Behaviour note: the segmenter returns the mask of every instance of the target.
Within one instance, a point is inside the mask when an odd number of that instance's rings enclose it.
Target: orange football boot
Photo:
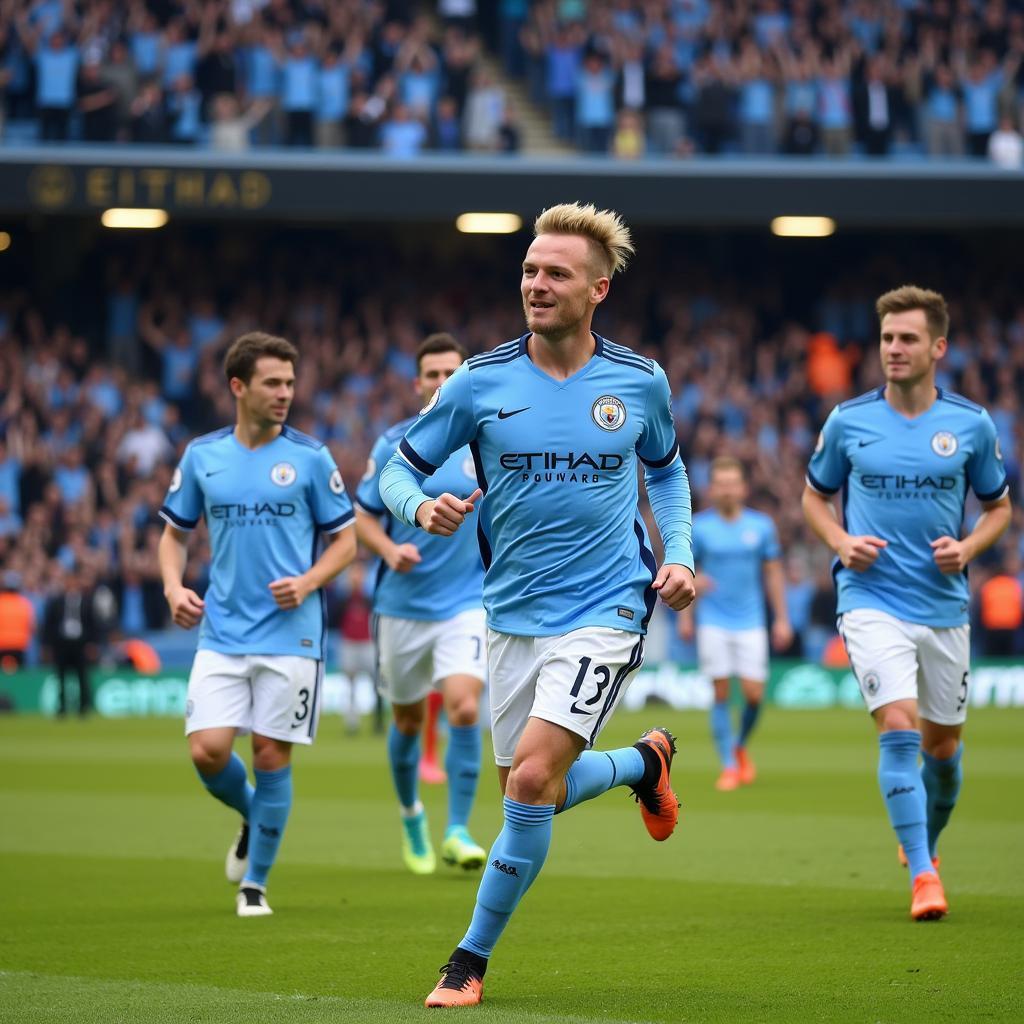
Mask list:
[[[912,897],[911,916],[916,921],[938,920],[948,914],[948,906],[942,885],[938,875],[933,872],[925,872],[914,878]]]
[[[672,833],[677,823],[680,804],[670,785],[671,764],[676,751],[675,739],[667,729],[656,727],[645,732],[634,746],[644,746],[654,751],[660,763],[660,772],[656,785],[646,786],[641,783],[631,787],[641,812],[642,819],[651,837],[657,841],[665,841]]]
[[[908,860],[901,843],[898,846],[898,859],[901,866],[905,868],[908,867]],[[931,858],[931,862],[936,871],[938,871],[942,859],[938,856]]]
[[[735,747],[735,753],[740,781],[744,785],[750,785],[755,781],[757,773],[755,765],[751,757],[747,752],[745,747]]]
[[[468,963],[453,961],[441,967],[442,977],[426,999],[424,1005],[429,1008],[450,1008],[477,1005],[482,1002],[483,980]]]
[[[741,776],[738,768],[727,768],[723,769],[715,784],[715,788],[720,791],[732,791],[738,789],[741,784]]]

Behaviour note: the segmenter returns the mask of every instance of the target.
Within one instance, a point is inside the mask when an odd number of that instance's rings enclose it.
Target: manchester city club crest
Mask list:
[[[288,486],[294,482],[296,478],[296,469],[289,463],[283,462],[274,465],[271,471],[271,478],[274,483],[279,486],[284,487]]]
[[[939,431],[931,438],[931,446],[933,451],[938,455],[944,457],[950,457],[958,450],[958,441],[956,436],[950,432],[946,431]]]
[[[175,493],[182,487],[182,472],[180,466],[175,468],[169,486],[169,493]]]
[[[340,472],[337,468],[333,470],[329,479],[329,487],[333,494],[340,495],[344,490],[344,484]]]
[[[870,671],[864,675],[862,684],[864,691],[868,697],[874,697],[878,692],[880,685],[880,679],[877,673]]]
[[[614,396],[601,396],[594,404],[592,408],[592,417],[595,423],[604,430],[613,431],[620,429],[626,420],[626,409],[622,401]]]

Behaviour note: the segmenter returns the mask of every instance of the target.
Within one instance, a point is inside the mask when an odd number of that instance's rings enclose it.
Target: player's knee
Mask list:
[[[200,774],[206,777],[217,775],[225,768],[230,756],[230,747],[222,748],[199,739],[190,738],[190,756],[195,767]]]
[[[260,771],[276,771],[288,765],[290,761],[291,744],[263,736],[253,735],[253,768]]]
[[[423,726],[424,716],[422,709],[417,707],[396,707],[394,709],[394,720],[396,729],[404,736],[413,736],[418,735]]]
[[[878,709],[875,714],[881,732],[885,732],[917,729],[917,723],[913,714],[905,708],[898,705],[891,705]]]
[[[942,736],[927,741],[923,746],[926,752],[932,757],[938,760],[947,760],[955,756],[960,742],[958,736]]]
[[[473,694],[465,694],[450,702],[446,708],[446,713],[451,725],[458,727],[464,727],[476,724],[478,717],[478,700]]]
[[[527,759],[512,768],[505,791],[510,798],[520,803],[531,804],[554,803],[561,780],[555,778],[549,765],[537,759]]]

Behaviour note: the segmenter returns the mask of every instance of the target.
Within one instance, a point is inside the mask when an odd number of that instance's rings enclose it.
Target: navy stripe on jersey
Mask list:
[[[975,494],[979,501],[984,502],[994,501],[1002,497],[1006,494],[1008,487],[1008,483],[1005,476],[1002,485],[996,490],[987,494],[981,494],[976,491]]]
[[[807,481],[813,489],[823,495],[828,496],[834,495],[839,491],[838,487],[834,488],[830,488],[826,486],[820,481],[808,470],[806,474]]]
[[[846,409],[876,401],[883,399],[884,391],[884,386],[883,386],[844,402],[840,403],[839,408]]]
[[[597,721],[588,742],[592,745],[596,738],[608,713],[615,705],[618,694],[625,680],[629,674],[639,668],[643,662],[644,635],[641,635],[631,651],[629,659],[616,675]]]
[[[354,503],[356,507],[366,512],[375,516],[384,516],[388,511],[382,502],[381,507],[376,507],[369,504],[365,501],[356,500]]]
[[[484,365],[507,361],[519,357],[522,339],[515,340],[505,343],[490,351],[471,357],[467,362],[469,368],[474,369]]]
[[[650,461],[637,453],[640,460],[645,466],[656,469],[665,467],[673,462],[679,452],[679,446],[677,441],[667,455],[660,459]]]
[[[327,533],[336,532],[353,522],[355,517],[350,513],[346,513],[329,522],[324,524],[315,524],[318,530]]]
[[[317,663],[311,707],[307,734],[310,739],[314,738],[318,721],[319,705],[319,701],[324,675],[324,659],[319,659]]]
[[[188,520],[178,516],[165,505],[158,510],[159,515],[172,525],[183,530],[191,530],[195,528],[198,523],[198,518],[193,520]]]
[[[439,467],[432,464],[423,459],[412,447],[404,437],[399,446],[399,450],[406,461],[421,473],[427,476],[433,475]]]
[[[603,355],[616,361],[624,360],[635,364],[653,375],[654,371],[654,365],[652,361],[628,348],[611,342],[605,341]],[[618,360],[613,359],[618,356]]]
[[[484,529],[480,511],[477,511],[477,538],[481,559],[485,572],[490,568],[492,557],[492,551]],[[485,496],[489,487],[478,443],[475,439],[469,446],[474,463],[478,486]]]
[[[193,447],[220,439],[228,435],[233,432],[234,426],[227,426],[197,437],[190,442],[190,446]]]
[[[604,357],[614,363],[636,369],[648,374],[654,377],[654,369],[649,365],[643,362],[639,361],[641,357],[635,357],[627,358],[605,350]]]
[[[983,413],[983,407],[954,392],[946,392],[942,388],[938,388],[938,398],[956,406],[967,409],[978,414]]]
[[[645,587],[644,598],[647,613],[640,623],[645,632],[653,613],[657,599],[657,594],[653,589],[653,583],[657,575],[657,564],[654,554],[646,544],[642,528],[638,521],[634,519],[634,531],[637,538],[641,560],[651,574],[651,584]]]
[[[516,361],[521,355],[516,351],[512,351],[506,355],[499,357],[493,357],[478,363],[470,361],[467,365],[469,370],[472,371],[491,366],[509,363]]]
[[[313,449],[318,450],[324,447],[324,443],[317,439],[288,425],[284,425],[281,432],[282,436],[298,444],[304,445]]]

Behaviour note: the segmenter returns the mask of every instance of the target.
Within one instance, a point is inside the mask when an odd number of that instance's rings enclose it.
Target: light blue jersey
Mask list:
[[[233,427],[227,427],[191,441],[174,476],[160,516],[177,529],[191,531],[204,516],[210,533],[212,563],[197,647],[229,654],[299,655],[319,659],[324,658],[325,626],[323,594],[311,595],[297,610],[279,609],[268,587],[272,580],[307,572],[315,559],[319,533],[337,533],[354,522],[354,513],[333,458],[324,444],[286,425],[271,443],[250,451],[236,439]]]
[[[713,581],[713,587],[702,595],[695,607],[697,625],[708,625],[735,631],[763,628],[766,624],[763,575],[763,563],[781,558],[781,551],[774,523],[767,515],[744,507],[735,519],[727,520],[716,509],[708,509],[695,516],[693,522],[693,549],[698,568]]]
[[[595,335],[595,353],[586,365],[566,381],[558,381],[540,370],[528,356],[529,334],[467,361],[444,385],[411,427],[381,475],[380,490],[384,502],[400,520],[413,526],[416,509],[425,499],[422,483],[457,450],[469,444],[485,499],[463,528],[476,529],[485,566],[484,603],[492,630],[515,635],[552,636],[590,625],[644,633],[657,596],[651,587],[657,566],[638,506],[637,459],[643,463],[649,499],[665,546],[665,561],[692,567],[689,491],[672,420],[668,382],[659,365]]]
[[[809,466],[807,483],[821,494],[830,496],[843,487],[844,528],[852,535],[874,535],[889,542],[870,569],[861,573],[835,565],[840,613],[859,608],[882,610],[902,620],[937,627],[951,627],[968,623],[968,588],[966,574],[944,574],[936,567],[930,543],[942,536],[961,537],[967,488],[971,487],[981,501],[995,501],[1007,492],[1006,474],[993,422],[983,408],[958,395],[937,389],[937,399],[928,411],[910,420],[898,413],[884,399],[884,386],[834,408],[825,424]]]
[[[447,620],[468,609],[482,607],[483,567],[478,543],[472,530],[459,530],[452,537],[434,536],[394,518],[381,500],[379,483],[382,470],[396,451],[409,426],[416,420],[412,418],[396,425],[379,438],[373,448],[367,471],[356,492],[356,501],[365,511],[382,518],[387,535],[397,544],[411,543],[417,546],[422,560],[407,573],[394,573],[381,559],[374,592],[373,609],[376,614],[435,622]],[[435,498],[446,492],[467,498],[478,486],[475,464],[468,445],[452,454],[438,470],[423,483],[424,494]]]

